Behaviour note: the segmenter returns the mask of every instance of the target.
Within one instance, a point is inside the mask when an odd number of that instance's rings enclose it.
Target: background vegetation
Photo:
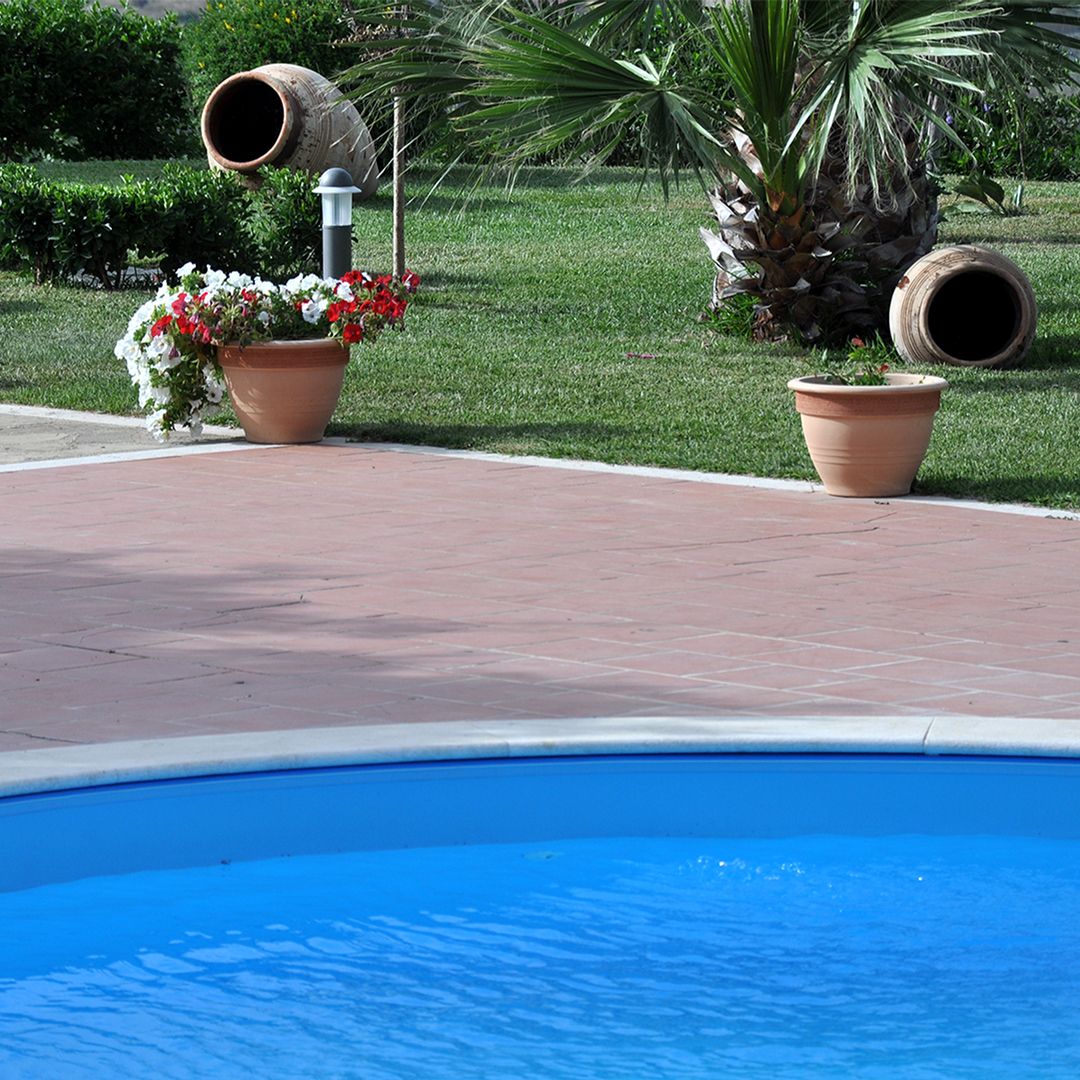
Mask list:
[[[184,30],[186,65],[193,101],[198,109],[217,84],[233,74],[270,63],[287,63],[308,67],[329,77],[348,64],[334,42],[348,33],[342,0],[210,0],[198,19],[187,25]]]
[[[47,175],[27,164],[0,164],[0,265],[29,273],[38,285],[90,278],[97,287],[118,288],[130,279],[130,265],[158,268],[170,274],[189,261],[201,266],[231,263],[271,278],[318,270],[320,233],[310,225],[315,180],[305,172],[286,169],[269,170],[258,190],[249,190],[229,174],[197,166],[166,162],[150,177],[114,172],[103,181],[72,180],[65,169],[46,170]],[[77,171],[84,174],[96,171],[92,168]]]
[[[0,10],[0,161],[48,155],[70,159],[119,157],[148,158],[174,155],[192,147],[194,134],[188,121],[188,93],[181,62],[181,34],[179,24],[170,16],[156,22],[126,10],[84,6],[83,0],[5,0]]]
[[[425,278],[404,333],[386,335],[372,351],[357,348],[331,434],[781,477],[813,477],[786,380],[822,368],[820,353],[717,335],[696,320],[708,299],[712,267],[695,230],[705,217],[702,191],[692,184],[675,191],[669,204],[641,186],[633,170],[605,169],[581,184],[571,169],[528,170],[513,193],[491,186],[462,205],[468,178],[454,175],[423,206],[416,202],[409,213],[409,264]],[[942,241],[988,243],[1011,257],[1031,276],[1041,310],[1037,343],[1021,367],[1005,371],[936,369],[951,382],[919,482],[919,491],[1080,508],[1080,305],[1074,284],[1080,277],[1080,184],[1032,184],[1024,217],[958,213],[946,220]],[[144,294],[59,286],[35,289],[25,276],[0,273],[0,397],[6,401],[133,414],[135,394],[111,349]],[[390,197],[386,192],[356,209],[356,264],[382,270],[390,264]],[[48,166],[49,174],[101,177],[111,165]],[[437,174],[418,172],[410,182],[418,195],[428,191]]]
[[[698,320],[709,298],[713,268],[698,238],[707,203],[696,183],[674,189],[667,204],[631,170],[603,169],[581,184],[574,168],[527,168],[512,193],[493,185],[464,200],[471,179],[457,172],[408,215],[409,262],[425,279],[406,331],[355,357],[332,432],[354,436],[788,477],[813,477],[785,382],[834,361],[790,343],[763,347]],[[198,155],[195,101],[187,86],[198,50],[232,49],[240,67],[276,59],[259,18],[286,6],[265,0],[212,0],[221,16],[187,24],[82,6],[81,0],[8,0],[0,6],[0,91],[9,107],[0,119],[0,158],[45,158],[27,172],[0,174],[0,258],[0,399],[26,403],[133,414],[136,397],[111,349],[145,292],[72,284],[66,274],[105,251],[111,268],[135,254],[145,265],[166,266],[188,258],[283,276],[314,257],[319,212],[304,180],[283,172],[238,215],[235,188],[216,194],[202,161],[63,161],[92,153],[95,138],[130,132],[99,152],[117,157]],[[1040,334],[1023,366],[1011,371],[941,370],[952,383],[919,484],[925,491],[1080,508],[1080,307],[1074,295],[1080,262],[1080,185],[1029,183],[1023,217],[949,211],[939,241],[989,243],[1014,259],[1031,277],[1040,306]],[[1002,96],[969,134],[989,169],[1009,175],[1080,177],[1075,102]],[[390,197],[386,191],[356,210],[357,263],[378,271],[390,266]],[[293,0],[282,39],[294,47],[327,47],[328,29],[311,12],[341,13],[337,0]],[[701,86],[712,77],[709,54],[687,47],[672,60]],[[50,246],[55,268],[48,287],[33,286],[27,250]],[[420,168],[409,179],[414,193],[429,192],[439,173]],[[65,19],[93,19],[55,43]],[[425,129],[428,114],[413,112],[414,133]],[[204,250],[180,252],[184,235]],[[335,52],[314,65],[338,68]],[[112,77],[139,77],[137,89]]]

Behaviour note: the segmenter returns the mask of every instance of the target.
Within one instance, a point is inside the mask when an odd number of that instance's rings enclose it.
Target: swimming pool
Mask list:
[[[0,801],[1,886],[0,1075],[26,1077],[129,1075],[191,1076],[538,1077],[1076,1076],[1080,1069],[1080,929],[1080,766],[1070,759],[926,757],[912,754],[647,754],[558,757],[392,763],[198,777],[26,794]]]

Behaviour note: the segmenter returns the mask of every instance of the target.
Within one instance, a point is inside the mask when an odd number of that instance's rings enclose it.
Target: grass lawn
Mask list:
[[[331,433],[355,437],[782,477],[813,478],[786,381],[819,367],[815,356],[793,346],[765,346],[713,335],[694,320],[708,298],[712,268],[696,230],[706,221],[704,197],[691,182],[666,203],[628,170],[607,170],[579,185],[569,170],[532,171],[512,194],[490,188],[461,207],[461,188],[444,186],[422,206],[418,197],[407,218],[408,261],[424,282],[403,334],[385,335],[374,349],[357,348]],[[989,243],[1016,261],[1031,277],[1041,312],[1037,343],[1021,367],[1006,371],[933,369],[951,381],[917,488],[925,492],[1080,509],[1080,298],[1080,184],[1029,184],[1027,215],[1006,220],[986,213],[955,215],[943,227],[941,241]],[[0,273],[0,400],[120,413],[135,412],[135,395],[111,349],[143,294],[32,287],[23,277]],[[355,213],[356,264],[376,270],[390,266],[390,197],[388,187]],[[153,174],[146,162],[47,166],[51,175],[97,180],[125,172]],[[409,181],[417,197],[429,191],[432,175],[420,173]]]

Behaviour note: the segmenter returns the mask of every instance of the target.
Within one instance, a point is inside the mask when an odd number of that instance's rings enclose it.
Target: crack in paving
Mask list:
[[[256,604],[245,606],[226,609],[218,609],[216,615],[223,615],[249,611],[264,610],[302,605],[307,602],[302,594],[297,600],[262,604]]]
[[[15,729],[0,729],[0,735],[14,735],[24,737],[33,740],[54,743],[60,743],[70,745],[77,745],[79,741],[46,736]]]

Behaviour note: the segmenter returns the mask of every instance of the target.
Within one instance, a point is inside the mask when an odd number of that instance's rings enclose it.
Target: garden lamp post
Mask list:
[[[340,278],[350,269],[352,258],[352,196],[361,190],[354,186],[352,178],[347,169],[336,167],[323,172],[315,191],[321,195],[322,209],[322,273],[325,278]]]

